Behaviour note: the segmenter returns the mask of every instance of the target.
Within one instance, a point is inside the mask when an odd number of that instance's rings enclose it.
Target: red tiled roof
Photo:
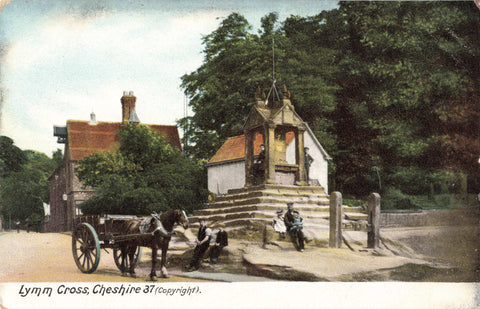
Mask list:
[[[67,122],[68,138],[68,143],[70,155],[70,159],[74,161],[81,160],[90,155],[101,152],[111,151],[117,149],[119,146],[119,140],[116,133],[121,127],[122,124],[118,122],[99,122],[95,125],[89,125],[87,121],[75,121],[69,120]],[[181,150],[180,140],[177,127],[176,126],[154,125],[148,125],[152,130],[161,136],[174,147],[173,148],[179,151]]]
[[[243,159],[245,158],[245,136],[243,135],[232,137],[227,139],[217,152],[210,160],[208,164],[218,163],[227,161]],[[263,144],[263,135],[258,132],[254,141],[254,155],[258,155],[260,152],[260,145]],[[287,146],[290,144],[294,137],[294,132],[287,132],[286,136],[286,140]]]

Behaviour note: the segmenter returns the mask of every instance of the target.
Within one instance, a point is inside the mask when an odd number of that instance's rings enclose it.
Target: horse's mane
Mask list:
[[[132,219],[128,220],[122,224],[121,230],[129,234],[138,233],[145,233],[152,232],[155,228],[154,222],[158,219],[161,223],[164,229],[171,232],[176,221],[178,215],[182,215],[182,210],[173,208],[159,214],[155,213],[145,217],[141,218]]]

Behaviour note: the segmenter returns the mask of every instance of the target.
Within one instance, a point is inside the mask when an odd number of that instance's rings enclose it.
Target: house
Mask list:
[[[257,101],[252,110],[244,127],[249,137],[247,142],[245,134],[227,139],[214,156],[207,162],[208,182],[208,189],[213,193],[219,195],[227,194],[229,189],[237,189],[254,184],[252,180],[252,167],[253,163],[260,153],[260,145],[265,144],[267,157],[267,165],[263,183],[286,185],[307,185],[322,186],[328,193],[328,160],[331,159],[306,123],[305,124],[295,112],[294,108],[289,99],[290,94],[284,87],[283,92],[283,100],[265,103],[265,98],[258,92],[256,97]],[[309,147],[309,153],[314,160],[309,170],[309,178],[308,183],[301,166],[298,162],[304,162],[303,147]],[[254,158],[246,160],[246,151],[250,151]],[[264,135],[270,140],[264,141]],[[250,166],[246,168],[246,161]],[[272,159],[268,162],[269,155]]]
[[[65,127],[54,126],[54,136],[58,137],[58,143],[65,144],[64,157],[63,163],[57,168],[49,178],[50,188],[50,216],[44,224],[44,231],[51,232],[68,231],[72,229],[74,218],[81,214],[78,205],[90,198],[95,192],[93,188],[83,186],[75,174],[75,169],[79,161],[90,155],[102,152],[115,151],[119,146],[119,139],[115,133],[126,123],[138,123],[139,121],[135,111],[136,99],[132,92],[125,92],[121,98],[122,112],[122,122],[97,122],[94,114],[92,112],[90,121],[68,120]],[[151,129],[170,143],[174,149],[181,151],[181,145],[177,127],[164,125],[148,125]]]

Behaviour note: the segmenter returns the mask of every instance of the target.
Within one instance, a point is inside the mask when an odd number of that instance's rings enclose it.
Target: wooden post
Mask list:
[[[330,218],[329,241],[329,247],[334,248],[340,248],[342,244],[342,219],[343,215],[342,202],[342,196],[340,192],[332,192],[330,199]]]
[[[380,223],[380,195],[377,193],[372,193],[368,198],[367,202],[368,206],[368,227],[367,236],[368,234],[367,244],[368,248],[374,248],[374,249],[379,247],[379,241],[380,235],[379,237]]]

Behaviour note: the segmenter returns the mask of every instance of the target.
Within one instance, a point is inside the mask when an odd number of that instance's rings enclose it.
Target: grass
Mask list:
[[[426,209],[424,210],[433,209],[453,209],[465,207],[474,207],[478,205],[477,197],[476,194],[438,194],[433,196],[423,195],[405,195],[405,198],[408,199],[407,207],[400,205],[396,199],[390,199],[387,197],[382,197],[381,202],[381,206],[382,210],[417,210]],[[366,199],[348,198],[343,199],[343,205],[353,207],[358,206],[362,206],[366,204]]]

